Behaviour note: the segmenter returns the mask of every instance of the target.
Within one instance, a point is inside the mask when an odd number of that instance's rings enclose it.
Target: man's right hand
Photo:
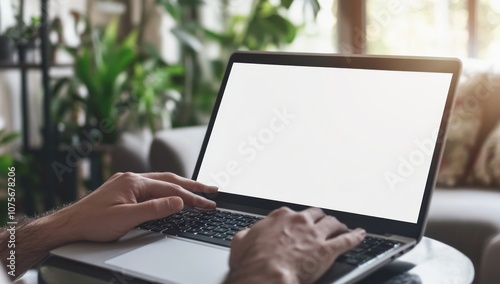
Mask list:
[[[320,278],[333,263],[338,256],[355,247],[362,241],[365,235],[365,231],[361,229],[351,231],[334,217],[326,215],[323,211],[317,208],[310,208],[300,212],[296,212],[286,208],[281,208],[272,212],[268,217],[257,223],[249,229],[242,231],[235,235],[231,245],[230,265],[231,271],[226,279],[226,283],[311,283]]]

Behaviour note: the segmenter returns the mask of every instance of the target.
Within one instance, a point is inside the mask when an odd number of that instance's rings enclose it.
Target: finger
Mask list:
[[[235,242],[238,242],[242,240],[247,234],[249,230],[249,228],[247,228],[245,229],[240,231],[235,234],[233,240],[231,241]]]
[[[164,172],[157,172],[153,173],[147,173],[141,174],[143,177],[177,184],[188,190],[193,192],[214,193],[218,191],[218,188],[215,186],[211,186],[189,179],[182,177],[172,173]]]
[[[124,174],[121,172],[117,172],[111,176],[106,182],[108,182],[114,180],[118,178],[122,175]]]
[[[279,217],[284,215],[288,215],[296,212],[290,209],[291,208],[285,207],[284,206],[274,210],[268,214],[268,217]]]
[[[359,245],[364,238],[367,233],[362,229],[356,229],[354,230],[337,236],[337,237],[327,240],[327,246],[335,257],[355,248],[358,244]]]
[[[134,227],[146,221],[158,219],[166,217],[176,213],[183,209],[184,203],[182,199],[178,197],[174,196],[173,197],[169,197],[149,200],[144,202],[133,204],[127,204],[120,206],[123,210],[122,215],[124,216],[123,220],[127,220],[133,224]]]
[[[322,234],[324,238],[334,237],[338,235],[349,231],[346,225],[338,221],[335,217],[331,216],[325,216],[316,223],[316,225],[319,230]]]
[[[173,196],[177,196],[181,198],[189,206],[199,208],[203,208],[212,209],[216,207],[216,203],[212,201],[200,196],[193,193],[176,184],[166,182],[152,179],[144,179],[144,182],[142,188],[138,188],[135,193],[137,198],[142,201],[156,198],[160,198]]]
[[[302,213],[306,214],[307,217],[315,223],[325,216],[325,214],[322,209],[312,207],[302,211]]]
[[[237,264],[240,263],[241,258],[245,253],[248,247],[248,243],[242,241],[243,239],[247,234],[249,230],[250,229],[245,229],[235,234],[233,239],[231,242],[231,247],[229,261],[229,265],[232,269],[236,268]]]

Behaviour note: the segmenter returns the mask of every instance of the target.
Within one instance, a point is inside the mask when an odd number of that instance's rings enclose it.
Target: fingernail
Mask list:
[[[211,210],[215,208],[216,208],[217,204],[216,203],[212,201],[208,201],[208,203],[209,205],[199,207],[195,206],[194,208],[202,210]]]
[[[366,235],[366,231],[364,229],[358,228],[354,230],[356,231],[356,232],[361,235],[364,236]]]
[[[173,210],[177,211],[181,211],[183,209],[184,205],[183,200],[180,198],[175,198],[171,200],[170,205]]]

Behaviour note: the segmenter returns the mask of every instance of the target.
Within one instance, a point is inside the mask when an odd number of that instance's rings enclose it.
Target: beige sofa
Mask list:
[[[497,180],[488,177],[487,172],[500,172],[500,159],[491,161],[491,153],[496,151],[496,155],[500,155],[500,77],[497,68],[489,63],[472,60],[465,60],[460,84],[457,93],[458,97],[451,122],[441,169],[439,174],[438,185],[433,194],[426,235],[453,246],[468,256],[475,265],[475,283],[500,283],[500,176]],[[154,138],[148,137],[138,140],[130,137],[124,141],[120,150],[115,153],[116,159],[115,170],[124,171],[131,169],[135,171],[168,171],[190,177],[194,168],[206,129],[205,125],[167,130],[157,133]],[[499,140],[491,139],[496,130],[498,134]],[[489,143],[490,152],[481,150]],[[127,165],[129,154],[134,165]],[[148,158],[144,153],[146,148],[150,149]],[[138,147],[143,150],[137,152]]]
[[[489,63],[473,60],[463,60],[464,66],[455,104],[438,179],[438,186],[433,195],[426,232],[427,236],[440,240],[460,250],[471,259],[475,267],[475,283],[500,283],[500,72],[499,67]]]

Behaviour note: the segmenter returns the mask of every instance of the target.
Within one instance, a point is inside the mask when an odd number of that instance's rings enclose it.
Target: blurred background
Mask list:
[[[228,58],[234,50],[272,50],[327,53],[437,56],[460,57],[463,66],[429,214],[425,235],[455,247],[471,259],[475,268],[475,283],[498,283],[500,253],[500,106],[500,1],[496,0],[142,0],[1,0],[0,6],[0,220],[3,227],[8,215],[8,187],[16,189],[15,211],[18,216],[33,216],[74,201],[99,186],[115,172],[170,171],[190,178]]]
[[[2,0],[0,4],[0,186],[0,201],[5,205],[7,167],[16,167],[17,211],[33,215],[71,201],[97,187],[114,172],[120,170],[148,171],[152,169],[146,161],[151,141],[158,133],[177,128],[207,124],[228,57],[234,50],[274,50],[330,53],[445,56],[459,57],[479,68],[490,70],[500,58],[500,2],[492,0],[421,0],[399,1],[365,0],[148,0],[143,1],[123,0]],[[441,185],[452,186],[471,177],[463,172],[472,172],[478,158],[463,159],[474,147],[456,150],[456,143],[449,147],[449,159],[459,159],[459,177],[451,173],[440,178]],[[131,155],[129,169],[123,166],[124,151]],[[494,131],[492,125],[483,135],[484,141]],[[457,136],[471,136],[461,128],[455,132]],[[490,177],[485,186],[496,186],[495,177]],[[480,157],[479,145],[474,156]]]

